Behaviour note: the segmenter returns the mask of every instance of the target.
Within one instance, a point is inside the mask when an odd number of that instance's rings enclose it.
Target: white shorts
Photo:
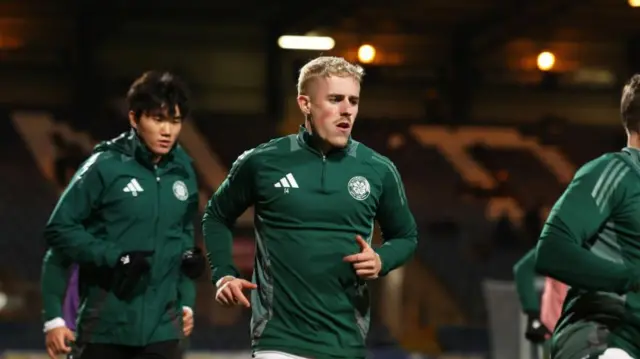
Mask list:
[[[634,359],[627,353],[623,350],[618,348],[608,348],[604,353],[599,356],[599,359]]]
[[[256,359],[309,359],[302,357],[282,352],[276,351],[258,351],[253,354],[253,358]]]

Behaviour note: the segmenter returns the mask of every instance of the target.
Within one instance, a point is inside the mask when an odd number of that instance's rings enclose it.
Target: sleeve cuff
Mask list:
[[[44,323],[44,327],[43,332],[46,333],[54,329],[61,327],[66,327],[66,323],[63,318],[58,317]]]
[[[381,269],[379,273],[380,278],[381,277],[387,275],[390,271],[390,270],[386,265],[385,254],[383,250],[380,249],[383,247],[378,248],[374,249],[375,252],[379,258],[381,263]]]
[[[225,275],[227,276],[224,276],[215,282],[216,289],[217,288],[219,288],[221,284],[222,284],[225,279],[232,280],[230,279],[235,279],[235,277],[230,275]]]
[[[228,277],[239,278],[240,276],[239,271],[232,265],[228,265],[230,266],[222,266],[215,268],[212,272],[211,281],[215,284],[219,283],[222,278]]]
[[[540,318],[540,312],[536,310],[525,310],[525,314],[530,317],[533,318]]]
[[[121,255],[120,251],[115,250],[111,250],[105,254],[106,263],[108,267],[112,268],[116,266]]]

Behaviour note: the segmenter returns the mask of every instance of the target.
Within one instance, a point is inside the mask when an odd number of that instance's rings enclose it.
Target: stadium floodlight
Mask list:
[[[541,71],[548,71],[552,69],[554,67],[556,59],[554,54],[548,51],[544,51],[539,54],[537,59],[537,63],[538,67]]]
[[[376,50],[373,46],[368,44],[361,45],[358,51],[358,57],[360,62],[367,64],[372,63],[375,58],[376,54]]]
[[[284,35],[278,38],[278,44],[282,49],[303,50],[324,50],[322,51],[331,50],[335,46],[335,42],[333,38],[324,36],[304,36]]]
[[[628,0],[628,3],[630,7],[640,7],[640,0]]]

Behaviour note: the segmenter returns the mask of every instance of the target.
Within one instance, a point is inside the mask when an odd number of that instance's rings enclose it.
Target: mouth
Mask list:
[[[347,121],[342,121],[338,123],[337,122],[336,126],[339,129],[345,131],[349,130],[351,127],[351,123]]]
[[[171,142],[167,140],[161,140],[157,142],[160,144],[159,145],[164,148],[169,148],[171,146]]]

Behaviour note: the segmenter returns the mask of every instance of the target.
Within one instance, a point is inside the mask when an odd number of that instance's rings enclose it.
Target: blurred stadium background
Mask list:
[[[301,121],[295,102],[296,70],[306,61],[320,54],[341,56],[362,63],[367,72],[359,118],[353,133],[358,139],[394,160],[401,172],[421,233],[419,249],[413,262],[375,284],[373,320],[369,343],[373,358],[490,359],[530,359],[521,331],[520,310],[512,284],[512,264],[533,245],[549,208],[581,164],[603,152],[621,148],[625,143],[618,116],[620,88],[631,74],[640,70],[640,7],[640,1],[627,0],[327,0],[320,2],[279,1],[18,0],[0,2],[0,172],[0,352],[3,358],[44,358],[39,281],[41,260],[45,249],[41,231],[66,181],[96,141],[110,138],[127,128],[122,99],[131,81],[146,69],[171,69],[186,79],[195,95],[196,110],[183,132],[182,143],[195,160],[200,179],[202,205],[221,182],[232,161],[246,149],[277,135],[294,131]],[[212,286],[205,277],[199,286],[195,329],[188,358],[248,358],[248,311],[222,309],[214,304]],[[249,212],[239,227],[235,244],[236,261],[247,275],[251,272],[254,246]]]

